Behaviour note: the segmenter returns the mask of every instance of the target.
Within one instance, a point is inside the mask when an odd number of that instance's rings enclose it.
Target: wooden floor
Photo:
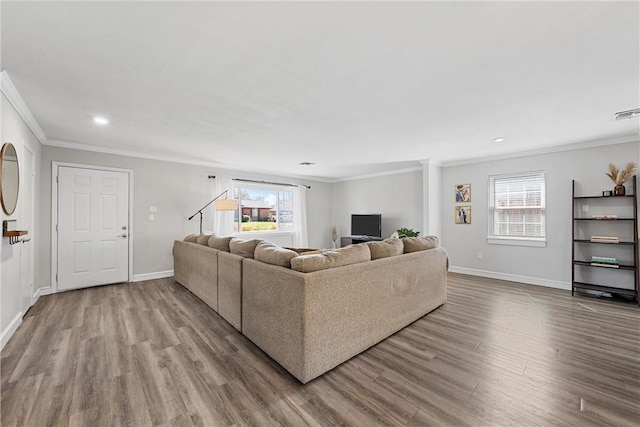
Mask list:
[[[636,304],[570,296],[570,292],[460,275],[450,273],[447,304],[318,379],[302,385],[188,291],[170,279],[100,287],[42,297],[29,312],[1,354],[1,426],[80,425],[84,426],[151,425],[265,426],[340,425],[363,426],[386,425],[410,426],[427,425],[640,425],[640,310]]]

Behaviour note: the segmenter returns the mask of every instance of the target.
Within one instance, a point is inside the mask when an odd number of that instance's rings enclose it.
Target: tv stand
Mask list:
[[[370,236],[348,236],[346,237],[341,237],[341,247],[344,247],[352,244],[356,244],[365,243],[371,241],[380,241],[384,239],[380,237]]]

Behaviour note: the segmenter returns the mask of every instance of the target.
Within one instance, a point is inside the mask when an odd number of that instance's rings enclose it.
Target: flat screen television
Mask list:
[[[381,214],[352,214],[351,219],[351,236],[364,236],[381,237],[382,233],[381,222]]]

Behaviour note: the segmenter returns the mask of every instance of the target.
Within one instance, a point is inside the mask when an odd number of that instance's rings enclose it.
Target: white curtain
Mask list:
[[[234,213],[230,211],[216,211],[214,205],[214,225],[213,229],[215,234],[219,236],[230,236],[234,233],[233,226]],[[228,190],[226,197],[230,199],[234,197],[233,181],[231,178],[218,175],[215,180],[215,194],[211,197],[214,197],[222,193],[223,191]]]
[[[307,188],[303,186],[298,186],[294,191],[294,232],[293,241],[294,247],[301,248],[306,248],[308,244],[307,217]]]

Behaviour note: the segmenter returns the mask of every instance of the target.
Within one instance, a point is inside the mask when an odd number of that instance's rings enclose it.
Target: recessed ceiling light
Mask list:
[[[103,126],[108,124],[109,122],[109,120],[103,117],[97,116],[93,117],[94,124],[102,125]]]
[[[497,143],[501,143],[505,141],[505,138],[503,137],[498,137],[493,139],[493,142]]]
[[[317,163],[309,162],[303,162],[299,163],[299,165],[306,166],[316,165],[315,164]]]

